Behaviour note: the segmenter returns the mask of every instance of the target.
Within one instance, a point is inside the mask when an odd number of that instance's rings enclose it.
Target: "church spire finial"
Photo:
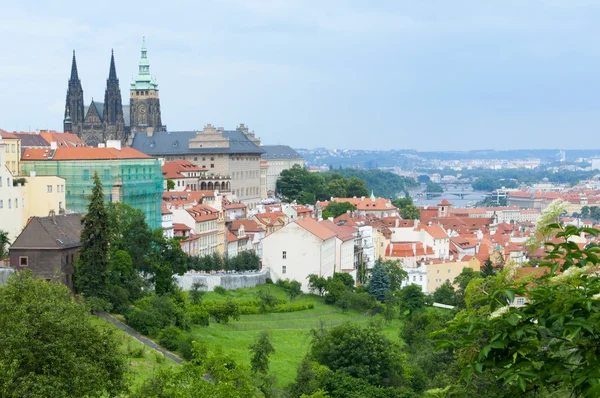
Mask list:
[[[73,50],[73,54],[72,63],[71,73],[70,80],[78,80],[78,74],[76,60],[75,50]]]
[[[109,80],[116,80],[117,78],[115,63],[114,58],[114,52],[111,48],[111,57],[109,75]]]
[[[149,61],[147,57],[147,52],[145,40],[145,36],[143,38],[141,50],[141,57],[139,62],[139,66],[138,75],[134,79],[131,85],[132,89],[149,90],[158,90],[158,85],[150,74],[149,70],[150,66]]]

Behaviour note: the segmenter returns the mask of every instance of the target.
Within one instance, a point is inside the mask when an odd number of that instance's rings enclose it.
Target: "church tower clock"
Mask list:
[[[161,131],[165,128],[162,126],[158,86],[155,80],[150,74],[149,69],[150,65],[147,56],[147,52],[144,38],[142,43],[141,56],[138,74],[131,84],[130,93],[130,124],[132,133],[135,131],[146,131],[149,127],[155,131]]]

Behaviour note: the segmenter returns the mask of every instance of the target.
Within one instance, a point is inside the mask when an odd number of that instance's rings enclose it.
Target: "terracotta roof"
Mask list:
[[[318,238],[322,240],[326,240],[336,236],[336,234],[328,228],[317,221],[311,218],[304,218],[295,221],[295,223],[309,232]]]
[[[324,226],[330,230],[330,231],[334,232],[337,237],[338,238],[343,241],[354,240],[354,233],[356,232],[356,228],[349,226],[337,225],[329,220],[326,220],[319,223]]]
[[[296,205],[291,207],[299,214],[313,213],[313,210],[305,206],[301,205]]]
[[[174,223],[173,226],[175,231],[189,231],[192,229],[186,225],[182,223]]]
[[[386,247],[385,256],[390,257],[418,257],[431,256],[435,254],[432,248],[428,246],[424,246],[421,242],[417,243],[391,243]]]
[[[182,205],[194,204],[200,203],[201,200],[206,197],[214,197],[214,191],[174,191],[170,192],[164,192],[162,196],[162,200],[170,206],[175,205],[175,206]]]
[[[0,130],[0,137],[2,137],[2,139],[19,139],[19,137],[13,134],[8,132],[1,129]]]
[[[439,204],[438,202],[438,206],[450,206],[451,204],[447,199],[443,199]]]
[[[40,136],[49,143],[56,142],[58,147],[65,147],[70,148],[87,146],[76,134],[65,132],[65,133],[53,131],[50,132],[41,132]]]
[[[185,160],[176,160],[174,161],[165,162],[161,168],[164,178],[171,179],[177,179],[186,178],[182,173],[189,172],[204,172],[209,169],[199,167],[195,165],[189,161]]]
[[[238,240],[238,237],[234,234],[228,229],[225,229],[225,237],[226,235],[227,242],[234,242]]]
[[[161,204],[161,214],[164,215],[168,214],[172,214],[172,213],[167,207],[166,203],[163,201]]]
[[[390,211],[397,210],[397,208],[391,204],[391,200],[384,198],[375,198],[374,202],[371,198],[366,197],[362,198],[333,198],[333,201],[340,203],[347,202],[351,204],[357,208],[357,210],[370,211]],[[330,202],[324,201],[322,202],[316,202],[322,207],[326,207]]]
[[[441,227],[436,225],[431,225],[433,226],[425,226],[423,229],[434,239],[448,239],[448,235],[446,233]]]
[[[284,224],[287,217],[284,213],[278,212],[270,212],[268,213],[260,213],[255,215],[255,216],[259,221],[260,222],[267,225],[273,225],[279,221],[283,222]]]
[[[63,160],[101,160],[124,159],[153,159],[152,157],[134,149],[125,147],[120,150],[113,148],[102,148],[79,147],[75,148],[58,148],[55,150],[48,148],[26,148],[23,153],[21,161],[48,160],[58,161]]]
[[[244,230],[247,232],[264,232],[265,230],[254,220],[249,219],[251,220],[234,220],[231,222],[230,229],[232,231],[237,231],[242,226],[244,226]]]
[[[244,209],[246,208],[246,205],[242,203],[223,203],[223,207],[225,210]]]
[[[218,218],[218,210],[215,209],[207,205],[203,204],[200,204],[186,210],[195,220],[201,222],[215,220]]]

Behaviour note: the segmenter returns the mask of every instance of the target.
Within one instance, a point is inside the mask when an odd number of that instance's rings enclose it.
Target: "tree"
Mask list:
[[[195,281],[191,286],[191,288],[189,292],[189,296],[192,303],[192,304],[196,305],[201,304],[203,295],[206,293],[203,289],[207,286],[205,284]]]
[[[338,198],[342,198],[347,197],[346,190],[346,181],[343,177],[339,176],[339,178],[333,179],[327,183],[327,191],[330,197]]]
[[[0,231],[0,259],[7,257],[9,251],[5,249],[5,248],[9,246],[11,242],[10,241],[8,237],[8,232],[1,230]]]
[[[265,289],[258,291],[257,295],[259,299],[261,312],[265,313],[276,306],[280,302],[273,294],[270,290]]]
[[[262,331],[256,338],[253,344],[250,345],[251,354],[251,369],[252,373],[266,375],[269,369],[269,358],[275,351],[275,350],[271,342],[271,337],[268,331]]]
[[[178,241],[174,238],[168,239],[164,237],[162,229],[158,228],[152,232],[151,252],[148,257],[149,267],[149,271],[151,275],[151,280],[154,285],[154,289],[159,295],[172,292],[177,288],[173,277],[174,274],[182,275],[187,269],[187,260],[188,256],[184,253]]]
[[[600,366],[600,357],[596,354],[600,343],[600,280],[597,276],[597,268],[600,261],[597,254],[600,250],[595,247],[581,249],[569,239],[586,233],[597,237],[600,231],[589,228],[579,228],[553,223],[547,227],[554,230],[555,241],[549,245],[546,258],[539,267],[547,267],[548,272],[533,278],[515,279],[508,270],[486,280],[496,279],[498,284],[480,295],[484,305],[475,311],[464,311],[458,314],[446,329],[437,333],[438,347],[455,349],[464,359],[464,377],[467,381],[481,377],[490,376],[494,382],[489,390],[501,391],[504,396],[532,396],[562,389],[565,396],[598,396],[600,392],[600,378],[595,370]],[[514,307],[508,306],[517,297],[525,297],[525,305]],[[474,280],[469,286],[467,294],[473,285]]]
[[[92,324],[88,310],[83,303],[75,300],[66,286],[56,282],[48,282],[33,278],[29,270],[12,276],[4,286],[0,286],[0,368],[0,397],[99,397],[119,395],[127,391],[127,363],[120,349],[120,341],[111,328]]]
[[[309,281],[308,285],[310,291],[314,293],[315,291],[318,292],[319,296],[322,296],[326,288],[327,282],[326,278],[319,276],[315,274],[311,274],[307,277]]]
[[[389,290],[391,291],[400,290],[402,286],[403,281],[408,280],[408,274],[405,270],[400,267],[400,261],[388,260],[384,260],[378,259],[376,262],[376,266],[379,265],[384,270],[388,277],[389,281]]]
[[[386,272],[378,262],[376,264],[371,273],[371,276],[368,282],[368,290],[371,295],[375,297],[378,301],[383,302],[386,295],[390,289],[390,281],[388,276]]]
[[[290,281],[289,279],[283,280],[281,279],[277,281],[277,285],[283,288],[291,301],[292,301],[302,293],[301,286],[302,286],[300,282],[293,280]]]
[[[314,193],[305,191],[302,191],[298,197],[296,199],[298,203],[303,204],[309,204],[313,205],[316,201],[316,197]]]
[[[431,193],[442,193],[444,192],[442,187],[439,183],[429,182],[426,185],[426,192]]]
[[[324,210],[329,213],[331,217],[336,218],[341,215],[346,213],[348,211],[353,211],[357,208],[348,202],[337,202],[333,201],[326,206]],[[322,217],[325,218],[327,217]]]
[[[380,330],[372,326],[364,327],[355,324],[345,323],[331,329],[318,339],[313,340],[310,352],[310,356],[319,363],[334,371],[340,371],[353,377],[363,379],[371,384],[381,386],[399,386],[403,375],[403,366],[398,346],[384,336]]]
[[[108,206],[108,210],[111,230],[110,239],[110,247],[111,251],[124,250],[128,252],[132,259],[133,265],[136,270],[148,272],[148,264],[147,257],[152,248],[152,232],[145,220],[145,213],[140,209],[134,208],[124,203],[111,204]]]
[[[419,220],[420,218],[420,208],[412,204],[405,207],[400,210],[400,215],[402,219],[409,220]]]
[[[104,299],[108,294],[109,260],[108,261],[109,239],[110,228],[109,228],[108,213],[105,206],[102,184],[96,171],[93,177],[94,185],[91,196],[86,215],[82,217],[81,248],[79,260],[76,267],[76,278],[78,291],[86,297],[96,297]]]
[[[413,314],[423,309],[425,305],[425,296],[421,289],[420,285],[410,284],[399,290],[398,297],[400,301],[400,309],[401,313],[406,314]]]
[[[491,259],[488,257],[480,271],[482,277],[484,278],[495,275],[496,272],[493,266]]]
[[[481,276],[480,272],[475,271],[471,268],[465,267],[461,272],[454,280],[454,282],[458,287],[456,291],[456,305],[460,308],[464,308],[466,304],[465,303],[465,292],[471,280],[482,277]]]
[[[456,297],[455,288],[447,281],[441,285],[435,290],[433,294],[433,298],[434,302],[449,305],[456,305]]]
[[[364,180],[357,177],[350,177],[346,183],[346,193],[347,197],[359,197],[368,196],[368,192],[367,187]]]
[[[412,198],[409,196],[405,196],[407,197],[397,198],[392,201],[392,205],[393,205],[399,209],[402,209],[410,205],[414,205]]]
[[[175,182],[171,179],[167,179],[167,190],[170,191],[175,189]]]

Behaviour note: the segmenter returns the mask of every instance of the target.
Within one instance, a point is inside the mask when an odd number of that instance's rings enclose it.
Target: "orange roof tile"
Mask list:
[[[354,238],[354,233],[356,232],[356,228],[348,226],[337,225],[329,220],[326,220],[319,223],[324,226],[334,233],[340,240],[344,241],[353,240]]]
[[[65,147],[70,148],[87,146],[80,138],[80,137],[75,134],[70,133],[66,132],[65,133],[53,131],[48,131],[46,132],[40,132],[40,136],[45,139],[49,143],[56,142],[58,147]]]
[[[102,148],[79,147],[75,148],[58,148],[54,151],[49,148],[25,148],[21,161],[34,161],[41,160],[45,161],[50,160],[54,161],[69,160],[102,160],[125,159],[152,159],[152,157],[134,149],[125,147],[120,150],[113,148]],[[53,158],[49,159],[50,155]]]
[[[231,231],[235,231],[239,230],[241,226],[243,226],[245,231],[248,232],[263,232],[265,231],[255,220],[249,219],[251,220],[234,220],[231,222],[230,229]]]
[[[295,221],[295,223],[309,232],[318,238],[322,240],[326,240],[336,236],[336,234],[325,226],[319,222],[311,218],[302,218],[304,219],[299,219]]]
[[[182,173],[189,172],[204,172],[209,169],[199,167],[195,165],[189,161],[185,160],[176,160],[174,161],[165,162],[161,168],[164,178],[171,179],[177,179],[186,178]]]

